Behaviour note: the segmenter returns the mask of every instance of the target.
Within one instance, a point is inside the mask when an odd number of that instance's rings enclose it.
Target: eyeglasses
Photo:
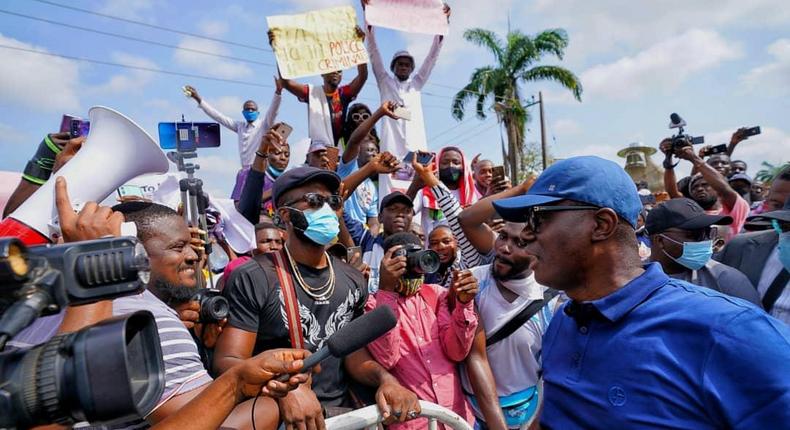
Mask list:
[[[718,236],[718,228],[710,226],[712,227],[709,227],[691,231],[683,231],[679,234],[685,235],[688,239],[687,241],[691,241],[698,242],[708,240]],[[670,237],[668,237],[662,232],[661,235],[677,243],[681,243],[680,242]],[[669,230],[664,233],[671,233],[676,230]]]
[[[546,213],[565,211],[592,210],[597,210],[601,208],[594,206],[572,206],[569,205],[565,206],[534,206],[528,209],[526,221],[527,227],[529,229],[534,233],[538,233],[539,226],[540,224],[541,214]]]
[[[304,196],[286,203],[282,206],[290,206],[298,202],[307,202],[309,209],[319,209],[326,203],[334,210],[338,210],[342,207],[343,201],[339,195],[334,194],[327,196],[317,193],[306,193]]]
[[[364,112],[362,113],[353,113],[351,116],[352,120],[356,122],[361,122],[366,120],[370,118],[371,114]]]

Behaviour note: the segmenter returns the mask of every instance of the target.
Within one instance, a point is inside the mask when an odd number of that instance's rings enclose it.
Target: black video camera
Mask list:
[[[199,323],[215,323],[227,318],[229,311],[229,303],[226,298],[222,296],[219,290],[206,288],[199,291],[193,298],[193,300],[200,302]]]
[[[393,253],[393,257],[398,257],[405,256],[407,260],[407,266],[406,270],[407,274],[418,275],[431,274],[437,272],[440,267],[440,259],[438,254],[432,250],[424,250],[419,246],[412,244],[407,244],[404,247]]]
[[[676,113],[672,113],[670,116],[670,120],[669,129],[678,128],[678,133],[672,137],[672,148],[671,153],[674,154],[679,150],[685,147],[704,143],[704,136],[700,136],[694,137],[684,133],[684,128],[688,124]]]
[[[48,423],[72,424],[78,421],[109,423],[127,421],[147,415],[157,403],[164,389],[164,368],[158,333],[153,315],[146,310],[107,320],[74,333],[58,335],[43,344],[27,350],[0,353],[0,428],[25,428]],[[0,311],[0,351],[8,341],[41,315],[58,313],[68,305],[78,305],[111,299],[141,292],[148,280],[148,259],[142,246],[135,238],[110,238],[62,245],[27,248],[16,238],[0,238],[0,298],[7,306]]]

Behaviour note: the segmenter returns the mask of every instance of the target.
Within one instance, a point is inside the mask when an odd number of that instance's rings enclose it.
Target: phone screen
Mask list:
[[[419,152],[418,155],[417,162],[421,164],[426,166],[430,163],[433,158],[435,154],[433,153]],[[416,152],[411,151],[404,157],[403,161],[405,165],[411,165],[413,159]]]
[[[131,196],[144,197],[143,189],[139,186],[129,185],[121,185],[117,191],[120,197]]]
[[[64,114],[63,113],[60,128],[60,132],[62,133],[71,132],[71,124],[72,120],[80,118],[72,115]]]
[[[505,174],[504,171],[504,166],[494,166],[492,169],[492,182],[495,182],[504,179]]]
[[[158,125],[160,145],[161,149],[179,149],[183,151],[190,151],[199,148],[220,147],[220,131],[219,124],[215,123],[163,122]]]

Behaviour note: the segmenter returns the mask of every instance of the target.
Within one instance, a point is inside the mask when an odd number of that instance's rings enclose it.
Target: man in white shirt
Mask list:
[[[436,63],[443,40],[443,36],[437,34],[429,51],[419,70],[415,74],[415,62],[413,57],[408,51],[402,50],[395,53],[392,58],[389,69],[393,74],[388,73],[381,56],[372,26],[368,26],[368,51],[374,75],[376,79],[382,102],[392,100],[411,112],[411,120],[383,118],[380,136],[381,142],[380,152],[391,152],[397,159],[403,159],[408,151],[426,151],[427,145],[421,103],[421,90],[427,81]],[[409,186],[409,177],[404,184],[394,178],[397,173],[392,175],[381,175],[379,195],[387,195],[393,189],[404,189]],[[448,22],[451,12],[449,6],[445,4],[444,9]]]
[[[486,333],[487,343],[486,352],[496,383],[497,394],[508,428],[519,428],[529,422],[535,415],[541,399],[538,387],[540,368],[540,356],[542,345],[542,336],[549,324],[559,301],[556,295],[537,309],[524,323],[500,340],[492,343],[498,332],[534,302],[543,300],[547,288],[537,283],[529,267],[531,258],[524,250],[525,244],[521,236],[524,227],[523,223],[507,222],[497,238],[494,246],[495,256],[493,263],[470,269],[478,281],[479,291],[475,299],[481,323]],[[462,372],[462,382],[477,419],[481,422],[484,418],[477,400],[472,394],[472,385],[466,372]]]
[[[185,89],[189,96],[198,102],[198,106],[211,118],[238,135],[238,148],[241,165],[241,169],[237,175],[236,182],[231,197],[234,201],[238,202],[246,177],[255,158],[255,154],[263,134],[273,126],[279,110],[281,99],[282,84],[280,80],[275,79],[276,87],[272,101],[265,117],[260,118],[257,103],[252,100],[247,100],[243,105],[242,113],[244,120],[235,120],[220,112],[203,99],[194,87],[187,85]]]

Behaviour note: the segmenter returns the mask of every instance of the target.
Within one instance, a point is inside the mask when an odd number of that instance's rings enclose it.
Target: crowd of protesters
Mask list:
[[[357,30],[366,39],[381,100],[379,107],[353,102],[369,78],[367,64],[359,65],[354,79],[344,84],[342,70],[324,74],[321,87],[277,77],[275,94],[264,118],[253,100],[243,103],[240,121],[217,110],[192,86],[184,87],[208,116],[237,134],[241,165],[231,197],[237,222],[254,231],[255,245],[240,250],[220,234],[210,234],[214,252],[228,254],[228,261],[215,268],[194,226],[187,225],[179,207],[154,199],[128,198],[112,208],[89,203],[75,215],[69,203],[66,179],[56,181],[62,241],[71,242],[121,235],[121,222],[132,222],[151,262],[151,275],[144,294],[82,306],[37,321],[8,344],[22,349],[40,344],[58,332],[71,331],[110,316],[146,309],[155,315],[164,357],[166,390],[150,415],[112,428],[249,428],[252,413],[256,428],[323,429],[327,418],[375,403],[390,428],[427,428],[418,400],[442,405],[479,429],[554,428],[788,428],[790,414],[790,164],[763,182],[753,179],[745,162],[732,159],[745,136],[741,128],[734,133],[726,154],[711,155],[665,140],[656,146],[666,155],[663,192],[644,191],[618,164],[591,155],[557,161],[539,175],[518,179],[495,175],[496,163],[451,146],[422,151],[409,148],[427,148],[419,94],[442,50],[443,36],[436,36],[427,57],[419,64],[408,51],[398,51],[384,64],[372,27]],[[397,317],[397,327],[351,355],[322,361],[320,373],[302,374],[283,364],[305,356],[292,348],[315,351],[347,323],[379,307],[389,307]],[[53,150],[52,164],[33,159],[4,212],[8,215],[77,153],[83,140],[52,133],[41,143]],[[194,294],[210,269],[230,306],[227,320],[201,324]],[[307,106],[309,140],[290,143],[278,114],[283,88]],[[289,159],[296,144],[307,150],[306,160]],[[693,174],[678,179],[675,168],[687,162]],[[261,374],[294,373],[286,383]],[[412,115],[408,122],[395,113],[405,106]],[[255,407],[248,398],[263,392]]]

